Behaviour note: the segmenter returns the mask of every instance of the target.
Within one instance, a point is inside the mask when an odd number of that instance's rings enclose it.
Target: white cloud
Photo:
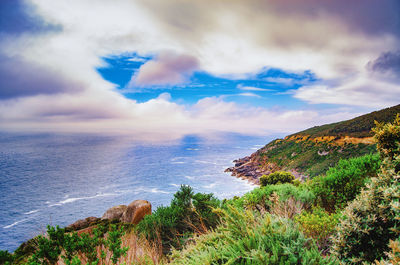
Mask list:
[[[332,111],[322,115],[315,111],[268,110],[261,108],[242,106],[232,102],[226,102],[221,98],[204,98],[192,106],[184,106],[170,101],[170,94],[161,94],[158,98],[142,103],[126,99],[113,93],[105,93],[100,97],[89,99],[83,95],[77,98],[70,95],[64,95],[56,98],[46,95],[7,101],[0,104],[0,119],[3,130],[11,131],[65,132],[112,133],[126,133],[137,139],[148,140],[172,139],[181,137],[187,134],[202,134],[224,132],[232,132],[249,134],[264,135],[275,133],[289,133],[322,123],[335,121],[353,117],[354,113]],[[110,102],[113,102],[112,108],[107,108]]]
[[[248,92],[244,93],[240,93],[238,94],[239,96],[252,97],[261,98],[261,96],[254,93]]]
[[[187,81],[190,76],[198,67],[198,62],[196,58],[192,56],[188,55],[178,55],[171,52],[162,52],[156,60],[149,61],[142,65],[136,74],[132,78],[128,86],[129,87],[135,86],[168,85],[173,85],[183,83]]]
[[[324,103],[337,104],[341,104],[353,106],[361,106],[373,108],[382,108],[397,105],[400,101],[400,85],[391,83],[363,75],[358,76],[347,80],[341,84],[333,86],[327,85],[304,86],[297,90],[292,91],[295,97],[313,104]]]
[[[286,132],[322,123],[351,117],[350,113],[326,114],[322,115],[315,111],[272,111],[262,108],[248,108],[216,98],[206,98],[191,107],[171,102],[167,95],[141,103],[125,98],[114,90],[114,85],[104,80],[95,69],[103,63],[100,57],[130,52],[160,56],[144,64],[132,81],[143,84],[167,84],[183,82],[197,68],[218,75],[231,75],[255,72],[266,66],[295,72],[312,71],[319,77],[328,80],[343,80],[341,85],[306,86],[294,92],[295,97],[311,103],[336,103],[356,106],[385,107],[399,101],[398,86],[381,79],[372,79],[366,75],[365,65],[385,51],[399,47],[398,38],[390,31],[372,34],[365,29],[353,30],[364,23],[352,23],[353,16],[343,18],[343,12],[331,12],[317,1],[305,0],[304,7],[299,4],[280,5],[280,1],[261,1],[255,0],[227,1],[145,0],[100,0],[96,1],[86,0],[75,1],[63,0],[30,0],[37,8],[38,13],[46,22],[60,25],[62,31],[38,35],[18,35],[1,41],[1,53],[11,57],[17,56],[27,64],[31,63],[56,73],[74,88],[74,92],[62,90],[54,95],[31,94],[34,96],[0,101],[0,129],[15,130],[82,131],[99,132],[126,132],[144,135],[156,132],[170,133],[174,135],[211,131],[227,131],[251,133]],[[166,50],[175,52],[173,56],[162,54]],[[335,1],[344,7],[348,1]],[[247,91],[259,91],[247,86]],[[180,64],[183,57],[188,63]]]
[[[274,91],[276,90],[270,89],[262,88],[250,86],[244,86],[240,84],[237,87],[238,89],[248,91]]]

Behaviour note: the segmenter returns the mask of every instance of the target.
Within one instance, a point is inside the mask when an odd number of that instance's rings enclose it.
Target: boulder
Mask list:
[[[103,220],[105,219],[109,220],[113,220],[115,219],[120,220],[120,219],[125,211],[126,211],[127,207],[126,205],[120,205],[109,208],[105,213],[104,213],[101,219]]]
[[[145,200],[135,200],[128,205],[120,220],[123,222],[128,223],[138,224],[144,217],[146,215],[151,214],[151,203]]]
[[[70,228],[75,231],[78,230],[80,230],[86,228],[95,223],[99,220],[100,220],[100,218],[94,217],[86,217],[88,218],[78,220],[72,224],[71,224],[66,228]]]

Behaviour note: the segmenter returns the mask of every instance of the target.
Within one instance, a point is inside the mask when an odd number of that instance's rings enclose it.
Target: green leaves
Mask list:
[[[38,246],[36,251],[31,257],[28,262],[30,265],[45,264],[56,264],[60,258],[68,265],[81,265],[83,259],[88,264],[96,264],[106,259],[105,250],[107,250],[112,253],[111,260],[113,264],[117,264],[120,258],[127,253],[128,247],[121,248],[122,243],[121,238],[124,234],[123,226],[119,228],[115,225],[105,226],[100,225],[92,230],[92,235],[85,233],[81,233],[79,236],[76,232],[66,233],[64,228],[48,226],[47,236],[38,236],[37,239]]]
[[[380,158],[378,154],[370,154],[360,157],[352,158],[345,160],[340,160],[336,166],[329,168],[325,176],[319,176],[313,179],[309,184],[311,190],[312,190],[319,200],[319,204],[327,210],[334,213],[338,209],[342,209],[357,196],[370,178],[377,175],[381,164]]]
[[[161,206],[151,215],[146,215],[142,221],[137,226],[139,232],[143,234],[147,239],[154,242],[161,241],[165,254],[169,251],[171,247],[177,248],[181,248],[187,238],[196,232],[205,232],[207,229],[215,227],[218,223],[219,217],[212,209],[220,206],[220,201],[211,194],[193,193],[193,190],[190,186],[182,185],[180,190],[176,192],[170,206],[165,207]]]
[[[229,205],[228,208],[222,212],[222,224],[213,232],[201,236],[195,239],[195,243],[186,247],[183,251],[178,252],[174,251],[172,257],[172,264],[273,264],[337,264],[335,260],[323,258],[315,245],[300,232],[290,220],[281,219],[267,214],[263,216],[258,215],[248,210],[243,211]]]
[[[398,228],[400,225],[398,202],[400,193],[400,185],[398,179],[399,152],[398,147],[400,140],[400,118],[398,114],[396,120],[392,123],[383,124],[377,123],[377,127],[373,130],[378,143],[378,148],[383,160],[380,172],[377,177],[371,179],[370,183],[366,187],[344,210],[344,217],[337,227],[336,233],[333,238],[333,246],[334,254],[344,262],[354,264],[362,264],[384,258],[389,249],[389,244],[391,240],[395,240],[398,236]]]
[[[290,183],[294,183],[293,182],[295,178],[290,172],[281,171],[277,171],[268,175],[263,175],[260,179],[260,185],[263,186],[278,184]]]

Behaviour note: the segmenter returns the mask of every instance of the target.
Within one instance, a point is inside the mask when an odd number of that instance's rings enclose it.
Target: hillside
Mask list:
[[[315,127],[287,136],[283,139],[277,139],[272,141],[265,146],[249,156],[241,159],[235,160],[235,166],[226,170],[228,172],[232,172],[232,175],[250,180],[251,182],[258,183],[258,179],[263,175],[267,175],[278,170],[285,170],[290,171],[300,178],[313,177],[325,173],[328,168],[334,165],[341,159],[345,159],[371,153],[376,152],[375,144],[372,136],[371,129],[375,126],[373,121],[386,122],[391,122],[397,113],[400,113],[400,105],[377,111],[344,121]]]

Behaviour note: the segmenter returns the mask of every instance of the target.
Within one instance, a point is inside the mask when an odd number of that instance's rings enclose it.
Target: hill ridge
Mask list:
[[[253,183],[258,184],[261,176],[266,175],[279,170],[284,170],[292,172],[298,178],[306,178],[324,174],[329,167],[333,166],[340,160],[376,152],[375,143],[370,130],[375,126],[375,120],[379,122],[392,122],[398,112],[400,114],[400,104],[395,106],[376,111],[356,117],[352,119],[334,123],[317,126],[289,135],[282,139],[275,139],[249,156],[232,161],[236,164],[224,171],[231,172],[233,176],[246,179]]]

